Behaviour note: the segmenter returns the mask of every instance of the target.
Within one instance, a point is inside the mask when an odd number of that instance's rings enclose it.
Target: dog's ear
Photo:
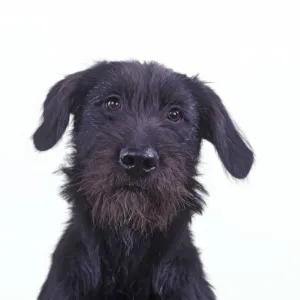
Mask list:
[[[236,178],[241,179],[245,178],[248,174],[254,161],[254,156],[251,147],[244,137],[241,134],[230,117],[219,96],[208,86],[196,78],[193,78],[193,89],[199,101],[199,128],[201,137],[209,141],[214,145],[221,160],[224,166],[231,175]]]
[[[80,92],[80,84],[84,71],[82,71],[67,76],[62,80],[58,81],[49,91],[44,102],[42,120],[41,124],[34,134],[33,137],[34,144],[37,149],[41,151],[49,150],[51,148],[59,141],[66,129],[69,122],[69,118],[75,103],[77,97]]]

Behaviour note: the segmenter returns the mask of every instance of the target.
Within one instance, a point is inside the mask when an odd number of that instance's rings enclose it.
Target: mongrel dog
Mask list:
[[[193,213],[202,213],[204,202],[201,196],[206,190],[195,180],[201,142],[204,138],[213,144],[224,166],[233,177],[242,179],[247,176],[253,162],[253,154],[250,147],[240,135],[217,94],[197,77],[188,77],[156,63],[141,63],[136,61],[112,62],[103,61],[88,69],[68,76],[54,85],[50,90],[44,103],[43,120],[34,135],[34,144],[39,151],[51,149],[62,136],[69,122],[70,114],[74,116],[72,136],[73,153],[68,166],[62,169],[68,179],[62,193],[71,206],[71,218],[53,254],[51,267],[38,299],[43,300],[112,299],[116,300],[127,299],[141,300],[152,299],[207,300],[216,299],[211,287],[206,279],[198,253],[192,241],[189,225]]]

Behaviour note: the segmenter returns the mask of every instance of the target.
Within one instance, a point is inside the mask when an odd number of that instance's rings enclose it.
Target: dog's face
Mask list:
[[[208,87],[196,78],[191,78],[174,72],[155,63],[143,64],[136,62],[103,62],[87,70],[70,75],[58,83],[50,90],[44,105],[43,122],[34,135],[34,142],[38,150],[48,150],[60,139],[68,124],[70,113],[74,114],[73,140],[75,151],[72,170],[78,190],[85,195],[92,207],[92,215],[96,223],[101,226],[110,225],[116,227],[128,224],[139,231],[147,228],[163,230],[180,211],[195,205],[195,178],[201,140],[206,139],[213,143],[225,167],[234,177],[243,178],[249,173],[253,160],[253,155],[235,128],[219,97]]]

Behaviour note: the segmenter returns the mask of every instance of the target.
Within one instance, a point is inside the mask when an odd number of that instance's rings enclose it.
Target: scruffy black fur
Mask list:
[[[220,99],[212,89],[196,77],[191,78],[156,63],[141,63],[136,61],[114,62],[103,61],[88,69],[68,76],[54,85],[50,90],[44,103],[43,120],[34,135],[34,144],[39,151],[48,150],[56,144],[62,136],[69,122],[69,116],[73,115],[72,147],[73,151],[69,163],[63,170],[68,180],[62,193],[70,204],[71,216],[69,223],[59,242],[53,255],[51,268],[39,295],[38,300],[61,300],[94,299],[119,300],[124,299],[145,300],[149,299],[212,300],[216,298],[205,277],[199,255],[192,241],[189,225],[193,213],[202,213],[204,202],[201,196],[205,191],[195,178],[201,142],[204,138],[213,144],[224,166],[231,175],[239,179],[246,178],[253,162],[253,154],[250,147],[241,136],[234,125]],[[131,149],[152,149],[158,157],[152,172],[132,172],[120,163],[120,150]]]

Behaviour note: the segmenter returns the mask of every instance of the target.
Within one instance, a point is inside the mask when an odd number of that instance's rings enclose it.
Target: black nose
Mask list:
[[[146,148],[142,149],[136,148],[123,148],[120,152],[120,162],[121,164],[125,169],[142,172],[150,172],[152,171],[157,167],[159,162],[159,158],[158,154],[156,150],[152,148]]]

